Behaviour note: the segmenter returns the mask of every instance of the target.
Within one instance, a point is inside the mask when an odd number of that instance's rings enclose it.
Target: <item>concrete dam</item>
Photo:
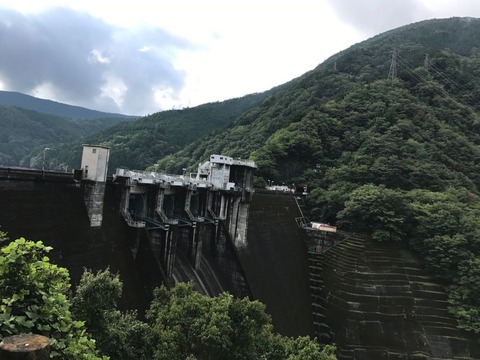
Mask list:
[[[239,297],[248,297],[262,301],[272,317],[276,331],[289,336],[314,335],[322,342],[335,342],[337,346],[339,359],[480,359],[480,344],[478,339],[461,332],[456,327],[456,321],[448,312],[445,289],[428,274],[415,254],[397,244],[376,244],[367,239],[339,233],[315,232],[298,226],[298,219],[303,216],[294,195],[289,194],[255,191],[251,186],[253,165],[218,156],[203,167],[204,177],[170,176],[141,172],[118,171],[115,177],[101,176],[103,181],[87,179],[83,165],[81,174],[70,174],[48,171],[0,168],[0,229],[8,232],[10,239],[24,237],[30,240],[40,240],[54,248],[50,256],[56,263],[69,269],[74,285],[86,268],[94,270],[109,268],[120,275],[125,286],[121,307],[125,309],[137,308],[141,314],[148,306],[153,288],[162,284],[171,285],[179,281],[192,281],[200,292],[212,296],[226,290]],[[212,171],[220,182],[212,181]],[[95,172],[90,165],[88,176]]]

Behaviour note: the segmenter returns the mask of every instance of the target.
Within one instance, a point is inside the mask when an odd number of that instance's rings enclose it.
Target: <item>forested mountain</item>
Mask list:
[[[424,256],[426,266],[449,285],[451,307],[462,328],[480,334],[480,204],[478,200],[480,183],[480,110],[478,100],[480,93],[480,19],[453,18],[420,22],[385,33],[358,44],[332,57],[312,71],[287,84],[257,107],[245,113],[232,125],[189,145],[179,152],[166,157],[157,162],[158,169],[178,173],[182,167],[192,166],[216,153],[255,160],[258,165],[257,186],[265,185],[266,181],[307,186],[310,192],[309,201],[312,218],[338,224],[341,228],[367,232],[380,241],[404,241]]]
[[[39,167],[42,165],[44,148],[47,147],[52,149],[61,145],[77,141],[81,142],[84,137],[111,126],[119,122],[125,122],[125,118],[106,118],[79,120],[69,119],[50,114],[42,113],[18,107],[0,105],[0,165],[5,166],[14,166]]]
[[[177,168],[173,168],[169,159],[161,160],[160,166],[172,171],[185,166],[185,161],[195,165],[199,160],[208,157],[211,151],[244,158],[251,157],[261,162],[260,176],[279,181],[289,180],[294,177],[299,177],[306,168],[314,168],[318,162],[310,155],[300,162],[311,161],[292,176],[285,173],[289,168],[285,162],[269,157],[275,163],[263,163],[268,146],[265,142],[277,131],[293,124],[314,116],[314,111],[324,112],[321,106],[339,100],[377,81],[387,79],[391,63],[392,50],[397,49],[397,79],[399,86],[406,86],[409,93],[418,82],[417,92],[424,94],[429,91],[441,98],[453,98],[463,104],[470,106],[477,106],[473,100],[478,92],[478,74],[480,70],[480,54],[478,37],[480,32],[478,19],[454,19],[425,21],[390,31],[358,44],[332,57],[312,71],[284,85],[282,90],[268,98],[262,105],[244,114],[230,129],[192,144],[173,156],[176,160]],[[423,72],[425,60],[427,55],[430,71]],[[313,135],[307,127],[302,133]],[[186,158],[180,165],[179,158]],[[422,90],[422,83],[427,89]],[[430,107],[434,104],[425,104]],[[295,142],[292,138],[289,143]],[[301,143],[302,139],[295,140]]]
[[[280,86],[265,93],[248,95],[241,98],[206,104],[182,110],[174,110],[161,112],[132,121],[133,117],[111,117],[115,115],[34,98],[26,95],[0,91],[0,104],[4,95],[10,95],[4,98],[20,107],[0,105],[0,123],[2,130],[0,137],[0,166],[15,166],[38,167],[42,165],[44,148],[49,147],[45,165],[50,169],[62,169],[79,167],[83,143],[102,144],[113,148],[110,160],[110,170],[114,171],[116,167],[143,169],[152,164],[158,159],[181,149],[186,145],[208,134],[233,122],[243,113],[261,103],[268,95],[280,90]],[[88,116],[99,115],[106,117],[92,118],[75,118],[75,110],[81,111],[76,115]],[[60,113],[68,114],[73,118],[67,118],[54,115],[57,106],[61,109]],[[19,105],[42,109],[52,113],[43,113],[24,108]]]
[[[37,98],[16,92],[0,91],[0,166],[12,166],[41,167],[43,160],[43,151],[47,146],[50,150],[49,155],[64,144],[75,142],[82,143],[85,137],[121,122],[127,122],[135,119],[136,117],[119,114],[107,113]],[[54,168],[53,156],[47,157],[47,168]]]
[[[89,109],[82,107],[65,104],[54,101],[38,98],[28,95],[16,92],[6,91],[0,91],[0,105],[20,107],[21,108],[32,110],[43,113],[55,115],[61,117],[73,119],[88,119],[111,118],[130,120],[137,118],[139,116],[131,116],[115,113],[108,113]]]
[[[110,172],[118,167],[134,169],[143,169],[153,164],[156,160],[181,149],[186,145],[192,143],[218,129],[223,128],[232,123],[242,114],[261,103],[271,94],[279,91],[280,87],[268,92],[248,95],[243,97],[215,103],[210,103],[187,109],[164,111],[144,117],[132,122],[121,123],[87,137],[84,142],[94,144],[100,144],[111,147],[110,166]],[[52,167],[60,167],[67,164],[71,167],[79,166],[81,154],[81,141],[52,151]]]
[[[18,108],[11,106],[0,106],[0,121],[1,125],[0,140],[0,165],[11,166],[28,166],[35,165],[30,163],[30,155],[36,148],[53,143],[65,143],[73,141],[86,132],[81,126],[60,117],[44,114],[29,110]]]

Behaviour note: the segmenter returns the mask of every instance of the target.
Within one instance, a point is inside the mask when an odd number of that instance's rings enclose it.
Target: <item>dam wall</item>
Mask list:
[[[11,241],[20,237],[35,241],[40,240],[54,248],[49,255],[52,261],[68,269],[74,285],[78,282],[85,268],[95,271],[109,267],[113,273],[119,273],[124,284],[123,298],[120,304],[122,308],[131,309],[138,308],[141,313],[148,304],[149,295],[145,292],[145,288],[151,288],[146,281],[150,278],[161,283],[160,275],[155,275],[155,268],[148,268],[149,276],[144,276],[144,271],[137,264],[128,245],[130,241],[134,241],[141,235],[137,229],[128,228],[119,213],[120,194],[115,186],[107,184],[105,191],[103,227],[92,228],[84,201],[84,190],[81,184],[70,181],[52,181],[42,178],[34,180],[18,180],[0,179],[0,220],[1,230],[7,232]],[[148,254],[141,265],[146,267]]]
[[[48,256],[56,263],[68,269],[74,286],[78,282],[85,268],[95,271],[108,268],[115,273],[119,273],[124,284],[123,298],[120,305],[126,309],[138,309],[141,315],[149,304],[154,288],[163,284],[170,286],[179,281],[191,281],[202,294],[214,296],[227,291],[238,297],[250,296],[249,288],[238,260],[233,237],[240,239],[240,243],[245,243],[246,204],[240,199],[247,197],[230,193],[224,195],[218,194],[216,201],[211,202],[213,210],[219,211],[220,203],[224,204],[226,218],[215,221],[202,221],[195,224],[179,221],[169,224],[161,224],[160,219],[142,228],[131,226],[123,214],[126,206],[129,211],[153,217],[157,205],[158,187],[148,185],[143,193],[130,196],[123,183],[109,181],[101,184],[103,201],[94,203],[95,213],[101,214],[102,221],[93,225],[90,202],[85,199],[92,199],[92,181],[79,181],[65,173],[55,177],[47,173],[26,170],[19,173],[5,172],[5,177],[0,174],[0,229],[7,232],[11,240],[21,237],[35,241],[40,240],[54,249]],[[182,214],[185,207],[185,189],[179,188],[169,193],[164,211],[169,215]],[[193,216],[200,217],[206,210],[206,192],[198,191],[192,199],[191,211]],[[240,226],[244,231],[236,231]]]
[[[313,335],[312,303],[308,279],[309,279],[307,249],[305,244],[303,231],[297,226],[295,218],[301,216],[293,195],[255,193],[252,198],[248,219],[247,246],[238,247],[238,255],[246,276],[253,298],[257,299],[266,304],[266,310],[272,317],[275,330],[285,336]]]
[[[402,244],[396,243],[378,243],[366,238],[349,237],[321,256],[311,256],[312,281],[321,277],[319,291],[315,295],[317,312],[323,311],[325,338],[337,344],[338,360],[385,359],[480,359],[480,341],[459,330],[455,318],[448,311],[448,301],[445,288],[424,269],[418,256]]]

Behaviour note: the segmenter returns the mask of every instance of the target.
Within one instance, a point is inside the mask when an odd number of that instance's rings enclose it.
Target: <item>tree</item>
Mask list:
[[[459,263],[472,257],[472,253],[468,251],[467,241],[462,234],[455,234],[454,236],[444,235],[437,235],[424,241],[426,256],[425,258],[426,264],[437,276],[445,279],[452,280],[457,270]]]
[[[69,288],[69,275],[67,270],[51,263],[46,254],[53,248],[44,246],[42,242],[34,242],[19,238],[1,249],[0,264],[0,299],[2,299],[0,306],[0,337],[26,333],[36,333],[50,337],[53,350],[51,355],[55,358],[72,360],[85,359],[99,359],[94,341],[86,335],[84,323],[73,319],[70,309],[70,304],[66,295]]]
[[[98,348],[113,359],[120,360],[127,359],[147,360],[151,359],[150,346],[147,342],[150,330],[147,324],[137,319],[137,315],[135,311],[122,313],[117,309],[117,303],[121,296],[123,285],[118,275],[113,274],[108,269],[95,273],[88,270],[84,271],[72,301],[72,311],[75,316],[85,321],[86,328],[91,336],[96,339]]]
[[[261,302],[244,299],[236,299],[228,293],[224,293],[215,298],[208,298],[196,292],[191,284],[184,284],[180,283],[170,290],[164,287],[155,290],[154,299],[147,314],[147,319],[152,326],[153,332],[154,360],[171,359],[219,359],[246,360],[250,359],[291,360],[309,359],[330,360],[335,360],[334,347],[329,346],[322,349],[317,342],[307,337],[302,337],[295,339],[284,337],[274,333],[271,319],[265,312],[265,307]]]
[[[459,264],[457,276],[450,290],[450,301],[454,315],[456,316],[459,323],[459,327],[477,334],[480,334],[480,258],[471,258]]]
[[[0,230],[0,242],[8,240],[8,234],[5,232]]]
[[[308,337],[299,337],[294,339],[292,338],[283,338],[284,344],[284,356],[277,359],[298,360],[336,360],[335,351],[335,347],[331,345],[326,345],[322,350],[318,344],[319,343],[314,342]]]
[[[148,312],[147,317],[153,329],[154,337],[156,345],[154,359],[185,359],[191,356],[198,359],[209,358],[218,358],[225,355],[232,344],[232,339],[228,336],[232,331],[230,320],[227,315],[228,304],[232,302],[231,296],[223,295],[215,302],[193,290],[191,285],[179,284],[170,291],[164,287],[156,289],[154,295],[154,299]]]
[[[89,333],[96,338],[99,349],[115,359],[153,359],[157,360],[168,359],[246,359],[297,360],[308,359],[333,360],[335,347],[329,346],[322,349],[316,342],[307,337],[293,338],[284,337],[274,333],[270,317],[265,312],[265,307],[261,302],[244,299],[236,299],[226,292],[215,298],[206,297],[195,291],[191,284],[180,283],[171,289],[165,287],[157,288],[147,316],[147,322],[138,321],[135,313],[120,313],[116,304],[122,292],[122,283],[118,275],[113,275],[108,269],[95,273],[85,270],[73,299],[73,308],[74,314],[85,321]]]
[[[430,193],[431,198],[427,200],[425,199],[417,199],[410,206],[414,217],[417,222],[418,226],[416,230],[419,236],[423,238],[427,238],[439,235],[447,235],[451,236],[461,231],[461,219],[465,210],[465,206],[458,200],[452,197],[448,197],[442,193]]]
[[[382,185],[378,186],[367,184],[356,189],[351,193],[349,198],[345,203],[344,209],[339,212],[337,216],[339,225],[348,228],[353,227],[362,231],[373,232],[373,239],[382,240],[387,240],[391,239],[396,240],[400,239],[403,233],[402,225],[406,218],[406,207],[401,194],[395,190],[389,189]]]
[[[345,201],[348,200],[349,196],[353,189],[355,189],[356,185],[348,182],[339,181],[333,184],[326,189],[320,188],[316,188],[312,190],[306,200],[311,209],[312,214],[314,219],[321,219],[325,222],[330,223],[335,223],[338,212],[344,208]]]
[[[75,314],[86,322],[88,329],[97,328],[102,321],[102,318],[105,311],[116,308],[116,304],[122,293],[122,284],[118,276],[113,275],[108,269],[104,271],[99,271],[95,274],[88,270],[85,270],[78,285],[72,300],[72,310]]]

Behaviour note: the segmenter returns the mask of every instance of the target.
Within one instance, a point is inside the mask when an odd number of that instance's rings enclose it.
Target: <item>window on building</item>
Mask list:
[[[93,150],[92,148],[92,153],[94,153],[95,154],[97,149],[95,147]]]

